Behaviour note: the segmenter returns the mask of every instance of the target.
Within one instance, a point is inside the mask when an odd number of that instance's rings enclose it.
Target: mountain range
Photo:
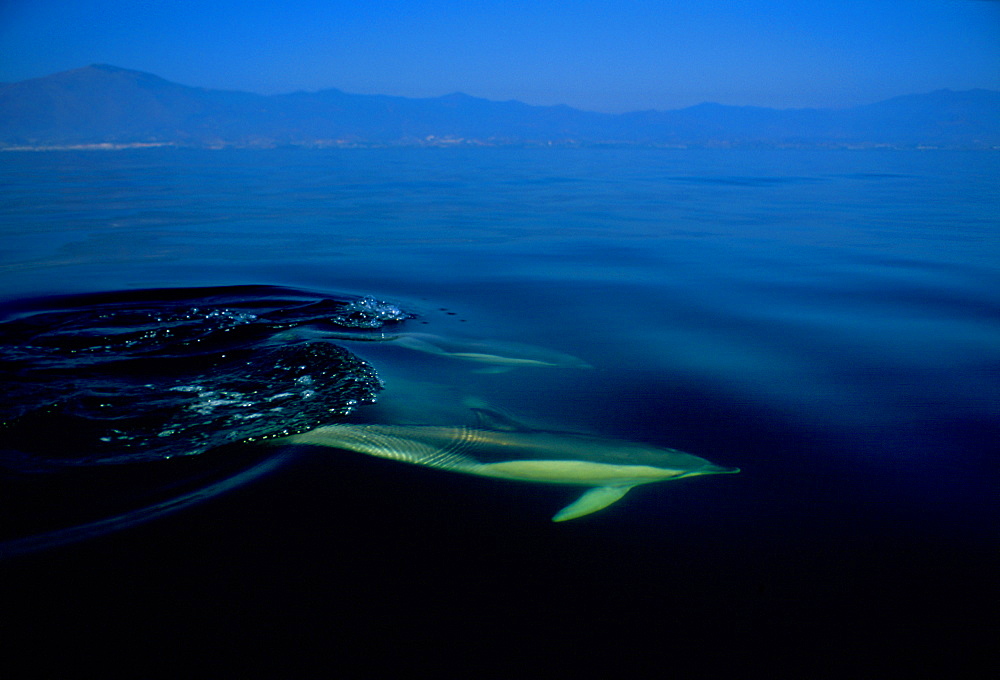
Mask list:
[[[516,101],[494,101],[457,93],[429,99],[350,94],[336,89],[276,95],[266,95],[183,86],[147,73],[105,65],[91,66],[15,83],[0,84],[0,148],[87,146],[173,145],[199,147],[346,146],[392,145],[617,144],[671,146],[767,146],[842,147],[865,146],[973,148],[1000,148],[1000,92],[985,90],[954,91],[948,90],[902,96],[867,105],[841,109],[776,109],[707,103],[676,110],[608,114],[584,111],[565,106],[534,106]]]

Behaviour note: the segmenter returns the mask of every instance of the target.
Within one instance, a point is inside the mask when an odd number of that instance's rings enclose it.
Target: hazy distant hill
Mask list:
[[[349,144],[439,144],[610,143],[709,146],[825,146],[870,145],[971,147],[976,148],[1000,146],[1000,92],[977,90],[902,96],[874,104],[844,109],[776,109],[705,104],[672,111],[647,111],[615,115],[587,112],[565,106],[535,107],[517,101],[495,102],[458,93],[427,99],[348,94],[335,89],[270,96],[188,87],[152,75],[105,65],[96,65],[36,79],[0,85],[0,146],[38,146],[161,143],[196,146],[252,146]]]

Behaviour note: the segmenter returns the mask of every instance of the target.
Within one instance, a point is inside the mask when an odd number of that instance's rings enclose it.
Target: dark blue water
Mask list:
[[[123,643],[169,659],[163,648],[205,651],[225,664],[272,656],[301,669],[318,660],[333,669],[360,655],[377,666],[442,667],[472,652],[483,667],[512,667],[536,653],[567,668],[587,659],[669,658],[694,667],[763,663],[772,669],[869,671],[985,652],[995,607],[1000,411],[1000,155],[990,152],[566,149],[447,149],[5,153],[0,159],[0,259],[7,360],[3,466],[5,563],[6,625],[17,638],[80,639],[94,656]],[[469,403],[484,403],[540,427],[597,434],[681,449],[743,473],[644,486],[600,513],[559,525],[548,518],[576,495],[572,489],[472,478],[348,453],[251,444],[285,415],[245,431],[234,395],[254,394],[257,406],[323,374],[325,385],[357,367],[371,367],[381,382],[362,394],[325,391],[330,422],[467,424]],[[502,372],[390,342],[330,340],[331,315],[364,297],[406,313],[385,322],[395,332],[417,332],[473,346],[542,348],[593,366],[524,367]],[[87,390],[108,398],[125,424],[110,437]],[[295,431],[319,420],[304,399],[285,425]],[[167,428],[167,410],[186,413],[185,426]],[[54,332],[56,311],[76,321]],[[195,350],[190,338],[211,337],[209,350]],[[317,303],[325,315],[288,311]]]

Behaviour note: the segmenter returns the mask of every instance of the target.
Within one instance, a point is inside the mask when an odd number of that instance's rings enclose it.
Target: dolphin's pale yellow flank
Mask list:
[[[521,481],[584,486],[589,488],[581,497],[554,515],[552,520],[558,522],[585,516],[609,506],[624,496],[633,486],[700,475],[739,472],[738,468],[721,467],[701,458],[675,450],[575,433],[553,432],[528,429],[499,414],[483,409],[473,409],[479,419],[479,427],[336,424],[283,438],[279,442],[331,447],[429,467],[475,475]]]

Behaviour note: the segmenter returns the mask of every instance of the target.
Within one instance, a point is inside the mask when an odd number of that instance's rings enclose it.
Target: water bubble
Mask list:
[[[333,321],[343,326],[359,328],[379,328],[387,322],[397,322],[402,321],[412,316],[394,304],[378,300],[371,296],[366,296],[344,306],[340,313],[332,317]]]

